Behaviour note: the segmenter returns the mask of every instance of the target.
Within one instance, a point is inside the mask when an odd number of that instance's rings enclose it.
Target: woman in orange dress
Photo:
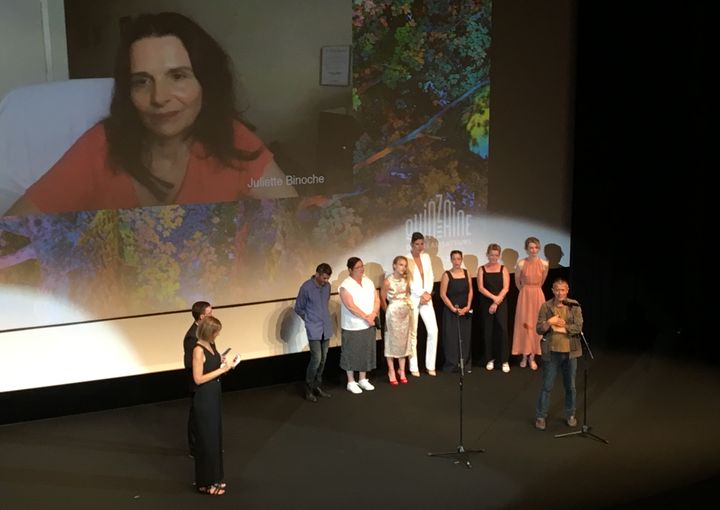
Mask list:
[[[548,262],[539,258],[540,242],[536,237],[530,237],[525,240],[525,249],[528,256],[518,261],[515,271],[515,283],[519,290],[513,332],[512,355],[523,355],[519,366],[523,368],[529,365],[532,370],[538,370],[534,355],[540,355],[540,337],[535,330],[539,310],[545,299],[542,286],[547,276],[549,267]]]

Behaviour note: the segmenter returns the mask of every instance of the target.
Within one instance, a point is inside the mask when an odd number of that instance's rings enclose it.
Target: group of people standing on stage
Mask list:
[[[507,297],[510,286],[509,270],[500,263],[501,247],[491,242],[486,251],[488,262],[478,269],[477,280],[487,370],[495,370],[496,362],[504,373],[510,372],[509,353],[521,356],[520,366],[537,370],[536,355],[541,355],[545,363],[543,382],[536,409],[536,429],[545,430],[550,396],[558,371],[562,374],[565,393],[565,413],[568,426],[575,426],[575,383],[576,359],[583,354],[579,339],[583,321],[579,303],[567,299],[569,288],[566,280],[559,278],[553,282],[553,298],[546,302],[542,288],[549,271],[549,264],[539,257],[540,241],[532,236],[525,240],[526,257],[518,261],[515,271],[515,282],[519,292],[514,322],[512,352],[509,347]],[[421,318],[427,332],[425,365],[428,375],[435,376],[438,338],[438,327],[432,299],[434,280],[431,258],[425,251],[425,238],[420,232],[411,235],[411,252],[406,256],[398,255],[392,261],[392,272],[384,279],[379,296],[372,281],[364,275],[364,263],[359,257],[352,257],[347,260],[348,277],[338,286],[341,305],[341,367],[347,374],[347,391],[357,394],[375,389],[368,379],[368,372],[376,368],[376,328],[380,328],[379,313],[381,307],[385,314],[384,350],[389,384],[394,387],[408,382],[406,369],[415,377],[420,376],[417,346],[417,328]],[[445,305],[443,310],[444,370],[471,370],[471,336],[473,289],[471,277],[463,265],[463,252],[454,249],[450,254],[452,267],[443,273],[440,282],[440,297]],[[320,264],[312,277],[301,286],[294,310],[305,322],[311,354],[306,377],[306,399],[317,403],[317,396],[330,397],[320,386],[330,334],[329,290],[330,265]]]
[[[425,366],[429,375],[436,376],[435,366],[438,335],[438,328],[432,303],[434,277],[430,258],[424,251],[424,235],[415,232],[411,239],[411,253],[406,256],[395,256],[392,265],[392,273],[385,278],[379,296],[373,282],[364,275],[364,265],[361,259],[352,256],[347,263],[349,275],[338,287],[341,304],[341,356],[340,365],[347,375],[347,390],[355,394],[375,389],[367,377],[368,372],[376,367],[376,329],[380,327],[379,314],[381,306],[385,312],[385,330],[384,353],[386,359],[389,385],[407,384],[407,370],[415,377],[420,376],[417,352],[417,325],[420,318],[424,321],[427,332],[427,344]],[[355,382],[355,371],[359,372],[359,380]]]
[[[385,313],[385,332],[384,353],[387,363],[389,383],[394,386],[408,383],[407,372],[420,377],[417,355],[417,318],[423,318],[428,332],[425,365],[430,375],[436,375],[435,368],[438,329],[432,304],[432,292],[434,280],[430,258],[424,251],[424,237],[419,233],[414,233],[411,240],[412,252],[407,256],[398,256],[393,260],[392,273],[386,277],[378,295],[374,282],[364,275],[365,265],[359,257],[350,257],[347,262],[348,276],[339,284],[341,340],[340,367],[345,371],[347,379],[346,389],[355,395],[376,389],[368,378],[368,372],[376,368],[376,332],[380,325],[379,315],[381,306]],[[332,333],[331,329],[321,331],[321,325],[331,324],[328,305],[330,293],[329,280],[331,269],[328,264],[320,264],[311,278],[302,284],[294,308],[295,312],[304,320],[309,341],[311,354],[306,376],[305,399],[317,402],[317,396],[330,397],[320,386],[327,353],[327,341]],[[323,348],[316,347],[320,341]]]
[[[510,373],[509,354],[521,355],[520,368],[529,365],[531,369],[536,370],[535,354],[540,354],[540,335],[534,331],[538,311],[545,300],[542,287],[548,274],[549,267],[547,262],[539,258],[540,241],[532,236],[524,242],[528,257],[519,260],[515,272],[515,282],[519,291],[512,338],[512,352],[509,344],[507,295],[510,289],[510,274],[507,268],[500,263],[501,247],[495,243],[489,244],[486,253],[489,262],[479,267],[476,281],[479,294],[479,311],[487,370],[494,370],[498,365],[504,373]],[[462,267],[463,255],[458,249],[450,253],[452,268],[444,273],[440,283],[440,296],[445,306],[443,310],[445,369],[454,371],[461,359],[470,371],[472,363],[470,342],[472,322],[469,318],[473,296],[472,282],[467,270]],[[458,349],[461,344],[463,351],[460,357]]]
[[[548,274],[548,263],[539,257],[540,241],[530,236],[525,242],[527,256],[518,262],[515,272],[515,283],[519,290],[511,351],[509,347],[507,297],[510,286],[509,270],[500,263],[501,247],[493,242],[487,249],[488,262],[478,269],[477,282],[487,370],[499,369],[508,374],[510,353],[521,356],[520,367],[538,368],[535,356],[541,354],[544,362],[543,382],[536,409],[536,429],[545,430],[551,391],[558,371],[562,374],[565,391],[565,413],[568,426],[575,426],[575,382],[576,360],[582,353],[579,338],[582,328],[582,315],[578,303],[567,299],[568,283],[560,278],[553,282],[553,299],[545,301],[542,286]],[[347,262],[348,276],[339,284],[341,340],[340,367],[346,372],[348,392],[356,394],[375,389],[367,374],[376,368],[376,331],[380,326],[379,314],[382,307],[385,315],[384,353],[389,384],[394,387],[408,383],[407,372],[420,378],[417,344],[417,327],[422,318],[426,331],[425,368],[429,376],[436,376],[438,329],[432,298],[434,279],[431,259],[425,251],[425,238],[420,232],[411,235],[411,253],[393,258],[392,272],[385,278],[379,293],[372,281],[364,275],[365,265],[359,257],[350,257]],[[194,320],[184,339],[185,359],[193,399],[187,424],[190,455],[195,459],[197,491],[210,495],[223,495],[227,487],[223,480],[221,398],[219,377],[236,366],[218,351],[214,342],[223,326],[213,317],[211,304],[201,300],[191,307]],[[304,322],[309,342],[310,357],[305,376],[305,398],[312,402],[332,396],[321,387],[330,339],[334,331],[329,309],[331,266],[321,262],[312,276],[301,285],[293,310]],[[444,371],[471,370],[471,336],[473,289],[471,277],[463,265],[463,252],[454,249],[450,255],[452,267],[441,276],[439,293],[443,304]]]
[[[364,263],[359,257],[351,257],[347,262],[348,275],[339,286],[341,309],[341,367],[347,374],[347,390],[355,394],[374,390],[366,374],[376,368],[376,328],[380,327],[379,315],[381,307],[385,315],[385,340],[384,344],[388,381],[393,386],[408,383],[407,372],[419,378],[420,372],[417,350],[417,331],[419,320],[423,320],[427,334],[425,353],[425,368],[429,376],[435,376],[439,327],[433,306],[432,293],[435,280],[430,256],[425,252],[425,237],[416,231],[411,237],[411,251],[407,256],[399,255],[392,261],[392,272],[384,279],[379,296],[372,281],[364,275]],[[522,356],[520,367],[538,368],[535,357],[540,354],[540,335],[535,331],[537,314],[545,300],[542,287],[548,273],[548,263],[539,257],[540,241],[531,236],[525,242],[527,257],[519,260],[515,273],[515,282],[519,292],[511,352],[509,343],[507,297],[510,286],[510,272],[500,263],[501,247],[493,242],[487,249],[488,262],[478,269],[477,282],[487,370],[494,370],[496,366],[506,373],[510,372],[509,353]],[[463,266],[463,252],[454,249],[450,254],[452,267],[441,276],[439,294],[444,306],[442,315],[444,363],[443,370],[458,371],[461,363],[468,372],[472,369],[471,350],[473,287],[471,276]],[[316,403],[319,396],[329,396],[320,385],[332,329],[328,305],[330,295],[329,280],[332,271],[328,263],[318,265],[315,275],[301,285],[294,310],[305,322],[311,354],[306,376],[305,398]]]
[[[408,383],[407,373],[420,377],[417,343],[417,328],[421,319],[424,323],[427,334],[424,365],[428,375],[435,376],[438,339],[438,326],[432,298],[434,279],[431,257],[425,251],[425,237],[416,231],[410,238],[411,250],[409,254],[396,256],[392,263],[392,271],[384,280],[378,296],[374,283],[364,275],[365,265],[359,257],[351,257],[347,262],[348,276],[339,284],[341,335],[341,367],[347,374],[347,391],[357,394],[375,389],[367,374],[376,367],[376,329],[380,327],[379,313],[382,307],[385,317],[384,354],[386,359],[388,383],[393,386]],[[488,262],[479,268],[477,276],[481,321],[485,346],[486,370],[493,370],[497,367],[507,374],[510,370],[509,355],[522,355],[520,366],[537,370],[535,356],[540,354],[540,334],[536,332],[537,314],[545,300],[542,287],[548,273],[548,263],[539,257],[540,241],[531,236],[525,242],[527,257],[519,260],[515,273],[515,280],[519,293],[511,352],[509,345],[507,295],[510,288],[510,272],[500,263],[501,247],[493,242],[487,249]],[[452,267],[441,275],[439,295],[444,305],[442,314],[444,363],[443,370],[452,371],[472,369],[471,351],[473,287],[471,276],[463,266],[463,252],[454,249],[450,254]],[[319,396],[330,396],[319,386],[327,354],[328,340],[332,333],[328,305],[330,294],[329,279],[332,272],[329,264],[321,264],[311,278],[302,284],[295,305],[295,312],[305,321],[311,355],[307,371],[305,398],[316,403]]]

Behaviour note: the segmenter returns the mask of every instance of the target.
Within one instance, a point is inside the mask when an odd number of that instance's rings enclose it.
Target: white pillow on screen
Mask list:
[[[50,168],[85,131],[108,115],[114,82],[112,78],[95,78],[59,81],[21,87],[10,91],[0,102],[0,216],[38,179]]]

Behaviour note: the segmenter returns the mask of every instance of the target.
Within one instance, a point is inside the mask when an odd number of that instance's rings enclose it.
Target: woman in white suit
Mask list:
[[[419,232],[413,232],[411,239],[411,252],[408,257],[411,280],[410,289],[414,315],[414,330],[412,334],[412,352],[409,363],[411,374],[420,377],[417,354],[417,338],[418,316],[423,319],[427,333],[425,366],[429,375],[435,376],[438,330],[437,322],[432,300],[432,293],[434,282],[434,278],[430,256],[424,252],[425,244],[424,236]]]

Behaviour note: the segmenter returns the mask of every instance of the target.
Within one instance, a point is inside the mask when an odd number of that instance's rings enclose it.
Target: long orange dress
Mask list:
[[[512,355],[531,354],[541,355],[540,344],[541,336],[537,334],[535,330],[539,311],[541,306],[546,300],[542,289],[544,274],[544,266],[540,258],[533,260],[525,259],[520,275],[521,286],[519,293],[514,321],[512,351]]]

